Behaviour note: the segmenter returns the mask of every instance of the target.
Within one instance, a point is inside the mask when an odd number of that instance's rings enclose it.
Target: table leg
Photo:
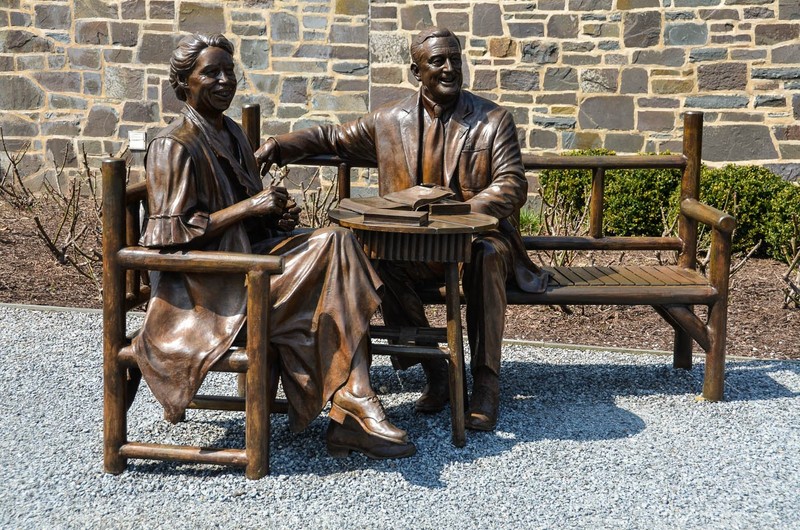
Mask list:
[[[463,340],[460,307],[460,285],[458,267],[458,263],[447,263],[445,274],[446,306],[448,344],[450,355],[449,385],[450,391],[452,423],[452,442],[457,447],[463,447],[465,443],[465,393]]]

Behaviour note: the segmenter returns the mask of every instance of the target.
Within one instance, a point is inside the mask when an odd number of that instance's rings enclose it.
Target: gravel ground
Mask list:
[[[4,396],[0,408],[0,527],[5,528],[551,528],[800,528],[800,362],[729,360],[726,402],[695,402],[702,385],[702,358],[691,372],[670,369],[670,358],[654,355],[509,346],[504,350],[501,418],[495,433],[468,433],[467,447],[458,450],[450,444],[448,412],[426,417],[413,414],[413,401],[422,381],[421,370],[394,373],[385,359],[376,359],[372,377],[394,422],[407,429],[417,445],[418,455],[406,460],[375,462],[358,455],[334,460],[325,454],[324,432],[328,419],[321,416],[303,434],[289,434],[285,418],[273,418],[272,475],[259,481],[246,481],[241,470],[132,460],[128,471],[116,477],[102,473],[101,317],[97,312],[50,312],[0,306],[0,392]],[[190,411],[187,422],[173,427],[162,420],[156,401],[145,387],[131,411],[130,439],[201,445],[242,443],[243,414]],[[231,375],[210,377],[206,386],[231,391],[236,383]]]

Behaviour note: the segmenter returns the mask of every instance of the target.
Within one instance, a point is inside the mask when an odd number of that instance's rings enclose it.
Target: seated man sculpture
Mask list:
[[[457,200],[469,202],[472,211],[492,215],[500,220],[499,229],[481,235],[473,243],[470,262],[464,266],[462,280],[467,302],[467,325],[474,385],[466,420],[468,429],[494,430],[498,413],[500,357],[506,306],[506,281],[514,281],[524,290],[537,293],[545,288],[547,277],[528,258],[518,233],[508,218],[526,201],[527,187],[515,124],[510,113],[491,102],[462,89],[461,48],[458,38],[446,28],[430,28],[418,33],[411,45],[411,71],[421,85],[419,92],[344,125],[322,125],[271,138],[255,153],[263,173],[272,163],[287,164],[309,155],[334,154],[344,158],[372,161],[378,165],[379,194],[383,195],[419,184],[438,184],[451,188]],[[389,325],[428,326],[422,304],[414,289],[418,281],[442,277],[442,271],[425,264],[405,264],[380,262],[378,271],[387,288],[382,307],[384,319]],[[448,402],[447,373],[444,361],[424,361],[422,365],[427,377],[427,385],[416,404],[417,411],[439,412]]]
[[[354,449],[376,459],[410,456],[416,451],[404,431],[390,423],[369,381],[368,323],[380,304],[381,281],[351,234],[340,227],[301,232],[296,230],[300,211],[283,187],[263,188],[252,149],[241,128],[225,115],[237,89],[232,45],[223,35],[195,35],[182,39],[170,60],[170,82],[180,100],[187,102],[182,114],[150,143],[146,159],[148,215],[140,243],[147,247],[175,250],[193,249],[278,255],[284,257],[284,273],[271,279],[270,346],[278,352],[281,379],[288,402],[290,429],[300,431],[331,401],[327,444],[330,454],[341,457]],[[164,407],[167,419],[178,421],[203,380],[210,366],[229,348],[247,320],[244,277],[238,275],[161,273],[152,282],[152,294],[142,329],[130,345],[146,382]]]

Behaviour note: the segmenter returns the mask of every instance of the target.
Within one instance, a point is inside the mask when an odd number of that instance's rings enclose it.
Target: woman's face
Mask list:
[[[207,47],[200,52],[192,72],[188,77],[186,91],[187,98],[186,102],[203,116],[220,114],[228,109],[235,94],[237,84],[232,56],[226,51],[217,47]]]

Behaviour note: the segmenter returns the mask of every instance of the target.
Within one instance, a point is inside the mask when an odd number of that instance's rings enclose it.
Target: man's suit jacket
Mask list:
[[[472,211],[491,215],[501,220],[500,229],[514,248],[515,277],[520,287],[525,291],[540,292],[546,285],[546,278],[527,256],[518,233],[508,220],[509,216],[524,204],[527,196],[527,186],[515,124],[509,112],[494,103],[463,90],[446,126],[446,143],[444,153],[444,184],[456,192],[456,198],[471,203]],[[421,95],[417,93],[404,99],[387,105],[363,117],[340,126],[322,125],[275,137],[279,147],[281,164],[291,163],[310,155],[335,154],[344,159],[370,161],[377,164],[379,173],[379,191],[380,195],[409,188],[422,182],[418,170],[421,153],[420,123],[422,108]]]

